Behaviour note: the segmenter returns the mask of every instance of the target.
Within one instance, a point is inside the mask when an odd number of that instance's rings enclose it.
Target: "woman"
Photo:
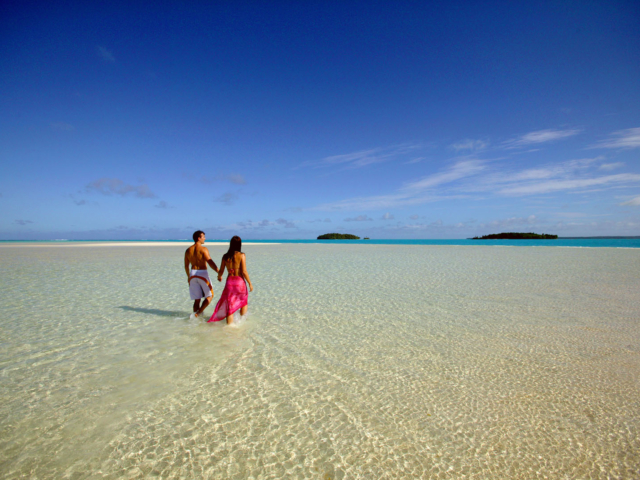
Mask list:
[[[231,239],[228,252],[222,257],[221,264],[218,274],[218,281],[222,281],[222,277],[225,267],[228,271],[228,275],[225,287],[217,304],[214,312],[208,322],[220,321],[226,318],[228,324],[233,324],[233,315],[239,308],[241,315],[245,315],[247,310],[248,296],[245,280],[248,282],[250,291],[253,291],[253,287],[246,269],[246,259],[245,254],[241,252],[241,237],[235,236]]]

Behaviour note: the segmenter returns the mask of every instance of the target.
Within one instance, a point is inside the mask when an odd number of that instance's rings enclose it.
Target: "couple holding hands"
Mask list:
[[[228,272],[227,280],[220,299],[216,305],[214,313],[208,321],[213,322],[227,319],[227,324],[233,324],[233,314],[239,309],[241,315],[246,315],[248,300],[247,287],[245,281],[249,284],[249,292],[254,290],[246,268],[246,256],[241,251],[242,242],[240,236],[234,236],[230,241],[229,250],[222,257],[220,270],[211,258],[208,249],[204,247],[205,237],[204,232],[197,230],[193,235],[194,244],[186,250],[184,259],[185,271],[188,277],[189,287],[191,299],[194,300],[192,318],[199,318],[210,303],[213,297],[213,288],[209,279],[207,264],[218,273],[218,281],[221,281],[225,268]],[[204,298],[202,306],[199,302]]]

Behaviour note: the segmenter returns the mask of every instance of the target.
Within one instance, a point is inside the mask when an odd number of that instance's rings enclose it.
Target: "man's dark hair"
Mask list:
[[[197,242],[199,237],[205,232],[199,230],[195,232],[194,232],[192,237],[193,237],[194,242]]]

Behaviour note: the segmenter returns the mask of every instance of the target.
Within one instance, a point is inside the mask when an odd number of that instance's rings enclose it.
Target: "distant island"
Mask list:
[[[327,234],[321,235],[316,238],[319,240],[357,240],[361,238],[359,237],[351,234],[329,233]]]
[[[529,233],[509,232],[502,232],[504,233],[485,235],[481,237],[473,237],[472,240],[482,240],[505,239],[556,239],[559,237],[557,235],[545,234],[538,234],[530,232]]]

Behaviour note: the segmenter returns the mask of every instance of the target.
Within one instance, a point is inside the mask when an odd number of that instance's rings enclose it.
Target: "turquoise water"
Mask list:
[[[249,297],[249,315],[232,328],[189,318],[191,303],[182,264],[184,244],[98,246],[0,244],[0,475],[3,479],[168,478],[256,479],[279,478],[360,479],[424,478],[429,479],[631,479],[640,471],[640,250],[605,248],[495,248],[490,246],[314,244],[244,245],[254,290]],[[208,245],[213,258],[220,258],[227,245]],[[214,281],[215,300],[219,298],[222,285]]]
[[[496,246],[514,246],[523,247],[527,246],[540,247],[573,247],[596,248],[606,247],[611,248],[640,248],[640,238],[596,238],[566,239],[561,238],[554,240],[480,240],[458,239],[406,239],[402,240],[386,239],[356,240],[262,240],[245,239],[244,242],[268,243],[313,244],[319,243],[338,244],[364,244],[387,245],[436,245],[469,246],[487,245]],[[83,242],[88,241],[58,240],[44,242],[20,241],[0,241],[0,243],[50,243]],[[124,242],[144,242],[148,241],[157,242],[170,242],[183,241],[188,244],[192,242],[182,239],[176,240],[166,239],[164,240],[120,240]],[[230,239],[208,239],[207,242],[228,242]],[[94,242],[115,241],[113,240],[96,240]]]

